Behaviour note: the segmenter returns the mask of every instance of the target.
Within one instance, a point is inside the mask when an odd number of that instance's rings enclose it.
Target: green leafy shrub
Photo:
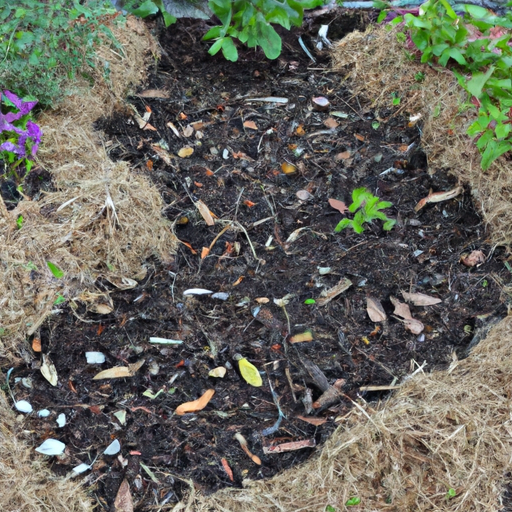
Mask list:
[[[2,87],[10,90],[21,96],[37,97],[41,106],[51,105],[67,93],[65,82],[89,67],[94,67],[94,45],[100,41],[100,33],[105,34],[114,42],[112,32],[104,23],[104,16],[115,12],[108,0],[89,0],[83,3],[76,0],[3,0],[0,4],[0,24],[2,28],[0,35],[0,75],[2,79]]]
[[[410,34],[411,40],[421,53],[421,62],[436,62],[444,67],[452,66],[459,83],[468,93],[470,101],[465,106],[478,108],[478,118],[468,129],[467,133],[475,138],[476,144],[482,155],[481,164],[482,169],[487,170],[493,161],[512,148],[511,126],[512,122],[512,48],[511,43],[512,14],[510,10],[503,16],[497,16],[486,9],[472,5],[459,6],[466,11],[463,17],[459,16],[446,0],[429,0],[420,7],[419,16],[408,13],[393,20],[394,24],[403,22]]]
[[[203,39],[208,40],[216,39],[209,52],[212,56],[221,50],[225,58],[235,62],[238,58],[238,52],[232,39],[237,39],[244,43],[250,48],[260,46],[268,59],[275,59],[280,55],[282,46],[280,37],[272,25],[277,24],[282,26],[288,30],[293,26],[300,26],[302,22],[304,9],[309,9],[324,4],[323,0],[210,0],[209,6],[222,24],[214,27],[207,32]]]
[[[237,39],[251,48],[260,46],[268,59],[275,59],[280,55],[282,46],[281,38],[272,25],[279,25],[288,30],[293,26],[300,26],[302,22],[304,9],[310,9],[324,4],[324,0],[209,0],[207,7],[205,2],[191,0],[187,3],[179,2],[175,3],[171,0],[147,0],[142,3],[133,0],[129,0],[121,5],[123,9],[143,18],[159,12],[163,14],[166,27],[175,22],[177,17],[187,17],[209,19],[213,15],[217,17],[221,24],[210,29],[202,39],[206,41],[215,40],[209,50],[209,54],[214,55],[220,51],[227,60],[234,61],[238,60],[238,50],[233,40]]]
[[[350,226],[356,233],[364,233],[364,223],[372,223],[372,221],[378,219],[384,221],[383,229],[389,231],[395,225],[396,221],[387,217],[381,210],[391,207],[393,204],[387,201],[382,201],[365,188],[355,189],[352,193],[352,203],[348,209],[351,213],[355,213],[353,220],[346,218],[340,221],[335,228],[335,232],[339,232]]]

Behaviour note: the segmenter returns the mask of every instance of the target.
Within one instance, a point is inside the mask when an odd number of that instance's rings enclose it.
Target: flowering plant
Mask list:
[[[29,172],[33,164],[33,159],[38,149],[42,133],[40,127],[30,119],[31,115],[30,112],[37,103],[37,101],[24,101],[15,94],[6,90],[0,93],[0,160],[4,160],[18,179],[20,178],[16,169],[23,163],[27,172]]]

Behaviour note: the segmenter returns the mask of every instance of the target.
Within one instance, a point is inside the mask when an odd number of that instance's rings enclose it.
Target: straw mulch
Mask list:
[[[39,164],[51,171],[56,191],[44,193],[38,200],[21,201],[14,211],[8,212],[0,205],[0,277],[0,356],[15,362],[14,355],[29,358],[24,349],[23,339],[34,332],[55,308],[53,304],[59,294],[75,304],[85,303],[91,311],[107,311],[112,302],[106,291],[97,289],[95,284],[101,276],[120,288],[130,286],[130,279],[139,279],[145,275],[144,262],[151,256],[167,261],[175,251],[176,241],[168,222],[162,217],[163,202],[157,189],[142,175],[137,174],[125,163],[113,163],[109,158],[100,135],[93,130],[94,121],[124,107],[123,100],[133,87],[144,79],[148,60],[156,50],[154,41],[141,22],[131,17],[126,26],[113,28],[122,50],[106,43],[99,51],[98,68],[103,70],[105,61],[109,61],[110,76],[108,82],[99,74],[91,90],[86,82],[76,84],[76,94],[67,98],[56,110],[44,114],[38,120],[43,130],[43,143],[38,154]],[[63,279],[55,279],[47,267],[48,260],[64,271]],[[22,215],[23,228],[18,231],[15,222]]]
[[[86,82],[75,84],[76,94],[65,99],[56,109],[37,118],[43,130],[43,143],[38,154],[39,164],[51,172],[56,190],[20,203],[14,211],[8,212],[0,197],[0,355],[4,367],[31,362],[33,356],[26,340],[51,314],[59,312],[54,302],[60,294],[72,304],[84,304],[94,312],[113,306],[110,293],[96,284],[100,277],[120,288],[131,286],[146,273],[145,262],[153,256],[165,261],[175,252],[176,242],[169,223],[162,215],[163,204],[158,190],[143,176],[136,173],[125,163],[112,163],[103,145],[105,141],[93,130],[93,121],[124,106],[123,100],[133,88],[144,80],[148,62],[156,51],[155,43],[142,22],[130,17],[126,26],[112,27],[122,48],[114,47],[107,42],[98,52],[98,69],[104,69],[105,60],[109,62],[110,76],[108,82],[97,73],[92,90]],[[3,484],[0,494],[0,511],[91,512],[94,506],[81,484],[73,480],[56,478],[46,464],[45,457],[34,452],[31,438],[16,420],[9,401],[0,392],[0,480]],[[65,272],[61,279],[55,279],[47,266],[49,260]],[[19,231],[15,222],[22,215],[23,227]]]

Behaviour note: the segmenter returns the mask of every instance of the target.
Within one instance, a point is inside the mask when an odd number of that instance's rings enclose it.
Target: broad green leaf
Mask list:
[[[366,188],[362,187],[362,188],[355,189],[352,193],[352,197],[353,203],[349,206],[349,210],[352,214],[359,208],[360,208],[362,204],[372,197],[372,195]]]
[[[157,5],[151,0],[147,0],[141,4],[139,8],[133,10],[131,13],[142,18],[145,18],[151,15],[158,13],[159,9]]]
[[[166,27],[168,27],[173,24],[176,23],[177,19],[177,18],[165,11],[163,11],[162,14],[164,19],[164,23]]]
[[[495,133],[497,138],[499,139],[503,139],[507,137],[510,133],[511,125],[509,124],[498,123],[495,129]]]
[[[54,276],[55,277],[60,279],[61,278],[64,276],[64,271],[63,271],[56,265],[49,261],[47,261],[47,265],[50,270]]]
[[[223,27],[221,26],[213,26],[201,39],[207,41],[205,40],[215,39],[220,37],[224,35],[222,32],[223,32]]]
[[[231,37],[226,37],[223,39],[222,46],[222,51],[225,58],[230,61],[235,62],[238,58],[238,53],[236,48]]]
[[[475,97],[480,97],[483,89],[488,79],[490,78],[494,71],[494,66],[491,66],[486,73],[474,73],[472,78],[468,81],[465,88]]]
[[[336,226],[334,231],[338,233],[339,232],[340,232],[344,229],[352,225],[352,221],[350,219],[344,218]]]
[[[490,166],[492,162],[508,151],[512,148],[512,144],[510,142],[504,141],[497,142],[492,139],[488,144],[483,154],[482,155],[481,166],[483,170],[487,170]]]
[[[220,38],[214,43],[208,51],[209,54],[213,56],[214,55],[222,48],[222,43],[223,45],[224,38]]]
[[[256,35],[258,44],[260,45],[268,59],[273,60],[277,58],[281,54],[282,44],[281,39],[273,27],[265,21],[257,20],[256,27]]]

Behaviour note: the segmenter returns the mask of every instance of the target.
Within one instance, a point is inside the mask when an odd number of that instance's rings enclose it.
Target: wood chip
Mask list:
[[[429,306],[441,303],[442,301],[441,299],[433,297],[420,293],[409,293],[402,291],[402,295],[405,300],[417,306]]]
[[[333,299],[345,291],[351,286],[352,286],[352,282],[347,278],[342,278],[335,286],[327,290],[325,290],[321,293],[321,297],[315,302],[319,306],[324,306],[330,302]]]
[[[266,454],[280,453],[299,450],[300,449],[316,447],[316,443],[315,439],[307,439],[309,440],[304,440],[292,442],[282,443],[278,445],[267,446],[263,447],[263,452]]]

